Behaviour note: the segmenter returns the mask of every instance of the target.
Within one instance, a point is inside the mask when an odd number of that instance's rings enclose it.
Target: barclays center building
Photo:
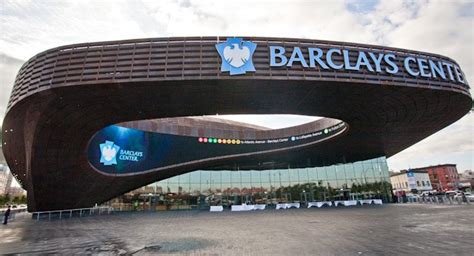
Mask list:
[[[160,210],[173,209],[204,209],[212,205],[234,205],[248,202],[269,205],[281,202],[302,202],[377,198],[389,203],[391,190],[386,159],[460,119],[471,109],[472,100],[464,73],[454,59],[436,54],[373,45],[305,39],[249,37],[183,37],[179,38],[157,38],[77,44],[58,47],[38,54],[24,64],[17,75],[3,124],[3,150],[10,168],[28,194],[28,210],[35,211],[81,208],[108,202],[117,207]],[[321,117],[314,121],[297,126],[275,129],[211,117],[217,114],[289,114]]]

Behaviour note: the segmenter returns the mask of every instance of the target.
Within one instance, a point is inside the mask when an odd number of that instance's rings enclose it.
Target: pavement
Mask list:
[[[132,212],[49,221],[45,220],[39,221],[32,220],[30,214],[24,214],[8,224],[0,226],[0,254],[5,255],[69,254],[92,255],[153,255],[157,254],[178,255],[474,255],[474,205],[457,205],[391,204],[391,205],[342,208],[270,210],[246,212],[171,211],[167,212]]]

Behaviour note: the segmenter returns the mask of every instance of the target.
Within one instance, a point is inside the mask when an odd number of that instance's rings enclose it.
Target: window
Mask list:
[[[346,186],[351,190],[354,185],[358,186],[355,191],[359,194],[361,189],[365,189],[383,181],[389,181],[388,171],[384,157],[382,163],[377,160],[363,161],[341,165],[299,169],[280,169],[259,171],[255,170],[236,171],[226,170],[219,171],[207,170],[198,170],[163,180],[156,183],[156,193],[161,194],[173,193],[188,195],[185,203],[195,205],[209,202],[199,202],[199,197],[204,198],[212,194],[216,197],[225,196],[231,198],[225,200],[233,200],[242,196],[251,196],[255,199],[264,197],[263,192],[268,198],[268,202],[278,199],[283,196],[282,193],[291,194],[291,200],[303,200],[300,195],[303,189],[307,189],[313,186],[330,186],[336,190]],[[392,177],[394,189],[403,189],[408,188],[408,184],[401,174],[397,177]],[[388,200],[391,196],[383,191],[384,194],[376,195]],[[313,195],[323,199],[323,195],[315,190]],[[155,192],[155,183],[148,191]],[[285,186],[284,191],[278,189]],[[333,195],[334,200],[339,196]],[[369,186],[363,184],[370,182]],[[330,201],[329,195],[325,195]],[[309,185],[306,183],[314,183]],[[220,203],[214,201],[212,203]]]
[[[425,184],[425,181],[422,181],[422,185],[424,188]]]
[[[418,187],[420,187],[421,186],[420,181],[416,181]]]

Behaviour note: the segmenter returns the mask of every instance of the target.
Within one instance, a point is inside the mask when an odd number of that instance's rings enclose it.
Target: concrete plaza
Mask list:
[[[176,254],[199,255],[471,255],[474,250],[474,205],[438,205],[406,204],[398,205],[368,206],[345,208],[270,210],[246,212],[229,212],[213,213],[201,211],[187,211],[119,213],[107,215],[48,221],[35,221],[26,216],[20,217],[0,229],[0,254],[59,254],[128,255]]]

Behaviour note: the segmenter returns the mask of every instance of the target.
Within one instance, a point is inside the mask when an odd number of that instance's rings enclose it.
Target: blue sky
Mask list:
[[[378,0],[348,0],[350,1],[346,1],[346,6],[349,11],[355,13],[359,13],[366,14],[371,12],[375,10],[380,1]]]
[[[162,1],[91,0],[75,1],[19,1],[1,0],[0,5],[0,116],[2,120],[16,73],[22,63],[41,51],[62,45],[84,42],[153,37],[184,36],[209,36],[224,35],[292,37],[364,43],[382,45],[436,53],[451,57],[458,62],[467,76],[467,80],[474,84],[474,53],[472,49],[474,42],[474,1],[426,0],[352,1],[311,1],[307,0],[283,1],[246,1],[208,1],[204,0]],[[390,169],[395,170],[444,163],[456,163],[459,170],[473,169],[474,149],[474,118],[472,112],[452,125],[394,156],[388,160]],[[311,120],[307,117],[254,117],[234,117],[241,121],[247,121],[270,127],[288,126]]]

